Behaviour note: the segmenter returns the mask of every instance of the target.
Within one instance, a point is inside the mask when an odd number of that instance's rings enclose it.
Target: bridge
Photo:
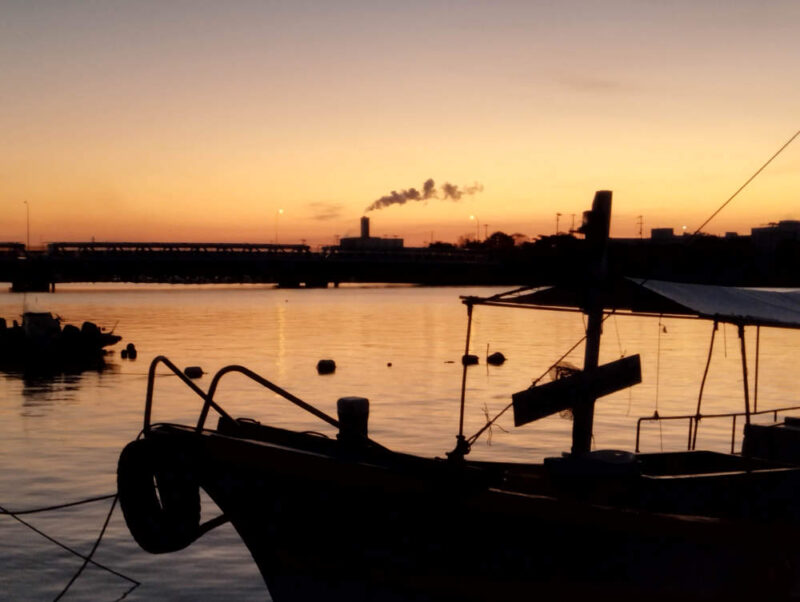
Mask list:
[[[380,250],[344,250],[338,247],[328,247],[313,253],[309,246],[296,244],[195,243],[187,242],[55,242],[40,250],[27,249],[22,243],[0,243],[0,282],[10,282],[12,291],[53,291],[59,283],[86,282],[235,283],[273,283],[283,287],[322,287],[343,282],[367,282],[429,284],[511,284],[500,263],[483,254],[459,249],[445,251],[423,248],[407,248]]]

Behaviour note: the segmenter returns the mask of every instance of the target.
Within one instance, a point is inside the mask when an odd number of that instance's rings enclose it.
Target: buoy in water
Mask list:
[[[133,343],[128,343],[125,350],[127,352],[126,354],[128,359],[136,359],[137,355],[137,351]]]
[[[479,363],[479,359],[477,355],[469,354],[464,354],[462,357],[462,364],[465,366],[472,365],[476,365]]]
[[[199,378],[205,373],[200,366],[189,366],[184,369],[184,374],[189,378],[194,379]]]
[[[494,352],[487,357],[487,363],[494,365],[502,365],[506,361],[506,357],[500,352]]]
[[[330,374],[335,371],[336,367],[334,360],[330,359],[320,359],[317,364],[317,370],[318,374]]]

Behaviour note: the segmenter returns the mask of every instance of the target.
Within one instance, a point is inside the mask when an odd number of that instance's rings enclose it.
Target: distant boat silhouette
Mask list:
[[[110,346],[121,340],[121,336],[106,332],[92,322],[85,321],[80,328],[69,324],[61,326],[61,319],[48,312],[24,312],[21,325],[14,321],[10,327],[4,318],[0,318],[0,367],[37,371],[86,368],[95,366],[102,362],[106,347]]]

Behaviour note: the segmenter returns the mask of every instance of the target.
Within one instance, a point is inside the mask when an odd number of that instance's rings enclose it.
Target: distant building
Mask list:
[[[751,228],[751,240],[754,246],[762,250],[774,250],[781,241],[800,241],[800,220],[783,220],[776,223],[772,223],[767,226]]]
[[[370,236],[370,221],[368,217],[361,217],[361,236],[341,238],[339,242],[339,248],[342,250],[359,250],[395,250],[402,249],[404,245],[403,239],[399,238],[383,238]]]
[[[651,228],[651,239],[654,241],[666,241],[673,240],[675,236],[673,228]]]

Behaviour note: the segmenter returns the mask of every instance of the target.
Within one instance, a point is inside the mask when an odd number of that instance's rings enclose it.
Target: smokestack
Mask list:
[[[361,238],[366,239],[370,237],[370,221],[368,217],[364,216],[365,217],[361,217]]]

